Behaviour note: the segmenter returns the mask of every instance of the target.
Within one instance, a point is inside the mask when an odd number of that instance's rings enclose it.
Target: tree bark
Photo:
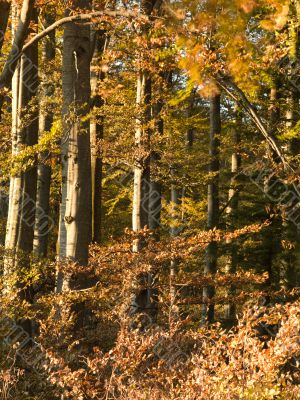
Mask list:
[[[64,127],[64,136],[62,140],[63,174],[61,215],[60,220],[60,258],[64,256],[80,265],[86,265],[88,261],[88,248],[91,241],[92,215],[91,182],[91,162],[89,121],[81,120],[89,114],[90,92],[90,27],[82,24],[70,23],[65,26],[64,32],[63,65]],[[77,281],[72,282],[69,277],[59,274],[57,285],[57,292],[83,286],[82,282]],[[89,10],[91,1],[85,0],[74,1],[71,9],[67,9],[68,14],[79,6],[82,10]]]
[[[209,148],[210,161],[209,168],[209,173],[214,174],[208,186],[208,198],[207,221],[207,227],[210,231],[218,226],[219,218],[219,189],[218,185],[219,175],[219,140],[218,136],[221,132],[220,101],[220,95],[214,95],[210,100],[210,125]],[[212,302],[215,292],[215,288],[212,286],[203,287],[203,296],[202,321],[212,322],[214,318],[214,305]],[[218,249],[217,242],[212,240],[208,245],[206,251],[206,262],[204,268],[204,273],[212,275],[216,273],[217,269]]]

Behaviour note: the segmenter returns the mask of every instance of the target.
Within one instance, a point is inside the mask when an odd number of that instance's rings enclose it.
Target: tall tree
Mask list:
[[[151,128],[150,124],[152,117],[151,96],[152,98],[152,84],[151,73],[145,66],[145,56],[143,55],[144,49],[141,49],[139,61],[141,66],[137,75],[137,85],[136,100],[138,116],[136,120],[135,139],[134,181],[133,194],[132,227],[134,232],[138,232],[147,226],[149,227],[149,221],[153,222],[153,217],[150,218],[149,206],[150,190],[150,163],[151,157],[150,146]],[[153,276],[148,272],[147,276],[140,277],[147,288],[143,290],[134,298],[131,308],[131,313],[147,313],[152,320],[155,320],[157,312],[156,290],[152,288],[153,282]],[[150,17],[156,2],[155,0],[141,0],[141,12]],[[133,247],[133,252],[139,252],[144,246],[143,239],[139,238],[134,240]],[[143,40],[147,41],[149,46],[147,35],[149,32],[149,24],[147,23],[142,28],[142,32]],[[153,206],[153,193],[152,191],[151,203]]]
[[[33,233],[36,193],[36,168],[35,157],[29,159],[25,158],[25,170],[22,172],[18,170],[20,166],[13,167],[13,174],[10,180],[10,194],[5,245],[6,251],[14,253],[8,257],[6,264],[8,268],[13,268],[15,253],[20,250],[27,254],[32,251],[33,243]],[[13,162],[15,157],[19,155],[26,147],[35,145],[37,141],[38,124],[36,108],[32,102],[37,94],[38,82],[38,48],[36,43],[23,54],[16,69],[13,77],[12,104],[12,150]],[[14,1],[13,6],[13,32],[16,26],[16,18],[19,14],[18,5]],[[32,17],[36,23],[37,15],[34,9]],[[23,121],[26,112],[31,116]]]
[[[14,260],[17,243],[18,235],[19,218],[21,207],[21,173],[19,172],[10,177],[9,198],[9,203],[6,229],[5,244],[6,255],[4,261],[5,274],[12,271],[14,267]],[[19,118],[19,108],[20,97],[19,93],[20,77],[20,63],[19,63],[15,70],[12,81],[12,157],[16,156],[21,150],[21,145],[22,143],[19,126],[20,125]],[[12,34],[15,35],[19,17],[19,12],[17,3],[13,0],[12,9]]]
[[[98,83],[104,78],[104,74],[100,67],[102,56],[107,43],[108,37],[106,34],[105,30],[98,30],[94,32],[94,52],[92,60],[91,77],[92,105],[95,112],[91,121],[90,125],[92,164],[92,192],[93,214],[93,228],[92,241],[95,243],[101,243],[102,207],[102,160],[98,153],[98,142],[103,138],[104,120],[103,116],[99,114],[100,108],[103,104],[103,100],[98,92]]]
[[[64,104],[63,108],[64,128],[64,135],[62,139],[62,195],[60,217],[59,255],[61,259],[65,257],[85,266],[88,261],[88,249],[91,241],[92,215],[91,182],[90,126],[87,120],[89,109],[91,91],[90,86],[90,62],[91,58],[90,33],[90,26],[72,22],[65,25],[63,41],[63,88]],[[76,0],[66,11],[67,15],[79,8],[83,11],[89,10],[91,5],[89,0]],[[66,290],[73,286],[70,278],[59,272],[57,284],[57,291]]]
[[[219,136],[221,132],[220,100],[220,95],[216,94],[211,97],[210,102],[210,123],[209,146],[209,152],[210,160],[209,165],[210,181],[208,185],[208,193],[207,224],[207,228],[211,230],[217,227],[219,222],[219,142]],[[215,291],[215,287],[211,285],[203,288],[203,296],[202,319],[204,321],[212,322],[214,318],[214,304],[212,303]],[[206,251],[206,260],[204,268],[204,273],[212,275],[216,273],[217,269],[218,250],[217,241],[211,240],[208,245]]]
[[[49,151],[44,151],[39,156],[37,188],[36,213],[35,218],[34,245],[34,253],[44,258],[47,254],[47,248],[49,224],[49,203],[51,179],[51,167],[47,161],[51,155]],[[44,67],[44,71],[40,74],[42,75],[41,88],[41,98],[39,116],[39,136],[42,140],[43,135],[51,130],[53,119],[53,112],[48,107],[50,99],[54,92],[54,87],[47,77],[47,72],[49,67],[55,58],[55,31],[53,31],[43,40],[42,47],[42,64]],[[51,25],[54,21],[53,9],[45,13],[44,24],[45,28]]]
[[[38,141],[38,113],[37,104],[33,103],[37,95],[38,83],[38,43],[36,43],[25,51],[21,59],[21,84],[20,84],[22,100],[22,107],[27,106],[30,117],[29,122],[21,132],[24,147],[28,147],[36,145]],[[20,217],[18,243],[18,248],[28,254],[33,250],[34,229],[37,181],[37,163],[36,157],[34,154],[30,159],[26,159],[28,165],[22,175],[22,208]],[[37,14],[37,10],[33,9],[32,22],[36,25],[38,21]],[[21,118],[23,112],[21,109]]]
[[[231,172],[230,187],[228,197],[228,206],[226,210],[227,213],[229,229],[232,230],[237,229],[239,201],[239,188],[238,175],[241,166],[240,145],[241,133],[240,135],[241,121],[238,106],[235,104],[234,112],[234,116],[232,134],[233,151],[231,157]],[[236,242],[231,239],[227,239],[226,242],[229,247],[229,258],[226,267],[227,272],[232,274],[236,273],[238,262],[238,246]],[[231,301],[226,307],[226,318],[230,321],[235,319],[236,310],[234,301]],[[230,285],[229,295],[234,295],[234,286]]]

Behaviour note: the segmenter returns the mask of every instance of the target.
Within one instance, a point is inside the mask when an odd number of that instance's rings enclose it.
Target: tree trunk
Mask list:
[[[155,231],[155,237],[158,241],[160,236],[159,231],[160,224],[161,202],[162,188],[158,178],[151,175],[150,179],[149,198],[149,210],[148,223],[151,230]],[[157,104],[153,106],[152,112],[157,133],[161,136],[163,136],[164,126],[163,120],[160,115],[163,105],[161,99]],[[152,151],[150,159],[150,165],[157,164],[160,159],[159,153]]]
[[[139,116],[136,121],[135,141],[137,156],[135,160],[134,173],[134,183],[133,206],[132,219],[133,231],[138,232],[146,226],[148,226],[149,214],[149,199],[150,177],[150,160],[149,156],[150,146],[150,130],[148,126],[151,118],[151,111],[150,107],[151,99],[151,80],[146,71],[141,71],[138,73],[137,86],[137,105],[139,109]],[[135,241],[133,247],[133,251],[137,252],[144,246],[140,239]]]
[[[136,120],[135,139],[135,144],[136,150],[134,164],[134,181],[132,223],[133,231],[138,232],[149,226],[150,214],[149,209],[150,187],[150,141],[151,133],[150,122],[152,118],[151,107],[151,89],[152,83],[149,71],[142,69],[138,71],[137,82],[137,91],[136,100],[138,116]],[[147,315],[151,321],[155,321],[157,314],[157,291],[153,286],[153,277],[150,272],[145,276],[140,277],[141,280],[148,288],[141,291],[133,299],[130,310],[130,315],[142,313]],[[147,15],[151,15],[155,2],[154,0],[141,0],[141,11]],[[133,243],[133,252],[139,252],[144,246],[144,242],[142,238],[136,238]],[[142,33],[146,35],[148,31],[147,24],[143,29]]]
[[[170,196],[171,206],[171,217],[174,222],[175,220],[177,224],[171,225],[170,234],[171,238],[175,238],[178,233],[177,220],[178,222],[178,209],[180,205],[181,199],[181,193],[180,189],[176,186],[176,173],[177,175],[176,167],[172,166],[171,169],[171,176],[175,179],[171,186],[171,192]],[[169,323],[171,323],[171,319],[173,319],[175,314],[176,292],[175,284],[175,280],[177,264],[177,260],[173,259],[175,260],[171,260],[170,267],[170,319]]]
[[[6,255],[4,261],[4,273],[8,274],[14,271],[16,255],[21,239],[19,236],[21,215],[24,215],[23,208],[24,178],[25,174],[18,171],[14,171],[14,175],[10,178],[9,201],[5,241],[5,245]],[[13,76],[12,85],[12,157],[16,156],[21,152],[26,140],[26,128],[24,133],[21,129],[21,110],[25,107],[28,100],[27,91],[24,80],[29,77],[24,75],[24,66],[29,62],[25,54],[18,63]],[[20,23],[20,14],[17,3],[15,0],[12,5],[12,30],[13,38],[17,33],[17,29]],[[28,200],[24,206],[29,207]],[[34,71],[29,68],[29,73]],[[15,42],[15,38],[12,40]],[[29,82],[30,84],[30,75]]]
[[[86,265],[88,261],[88,248],[91,241],[92,215],[91,182],[91,162],[89,121],[81,121],[89,113],[90,91],[90,26],[77,23],[68,23],[64,30],[63,65],[64,127],[64,136],[62,140],[63,174],[60,225],[59,249],[60,258],[65,257],[81,265]],[[71,282],[70,277],[58,274],[57,291],[66,290],[84,286],[82,282]],[[72,10],[67,10],[68,14],[79,6],[83,10],[90,9],[90,0],[79,0],[73,3]]]
[[[210,158],[209,171],[213,176],[208,186],[208,199],[207,226],[209,230],[216,228],[218,226],[219,218],[219,197],[218,193],[219,189],[218,187],[219,173],[219,140],[218,136],[221,131],[220,102],[220,95],[215,95],[210,100],[210,123],[209,152]],[[212,286],[203,287],[203,296],[202,321],[212,322],[214,318],[214,305],[212,302],[215,292],[215,288]],[[216,273],[217,269],[218,247],[217,242],[212,240],[208,245],[206,251],[206,262],[204,268],[204,273],[212,275]]]
[[[97,115],[97,110],[90,123],[91,146],[92,180],[92,194],[93,220],[92,239],[93,243],[101,243],[102,215],[102,160],[99,155],[97,149],[98,142],[103,138],[104,122],[103,116]],[[95,47],[92,61],[91,78],[92,106],[98,109],[103,105],[103,100],[97,92],[97,86],[100,80],[104,78],[103,72],[99,72],[99,65],[106,45],[107,39],[105,31],[95,31]]]
[[[34,155],[30,161],[31,163],[22,174],[22,210],[20,218],[18,245],[18,249],[28,254],[33,251],[34,224],[35,218],[37,178],[37,173],[36,158]],[[21,60],[22,98],[22,104],[25,106],[30,105],[37,94],[38,84],[38,45],[37,43],[26,50]],[[30,114],[30,123],[26,126],[22,132],[23,142],[26,147],[36,145],[38,141],[38,114],[36,105],[34,105],[33,110]],[[37,24],[37,12],[34,10],[33,22]]]
[[[229,204],[226,210],[227,213],[229,229],[233,230],[237,228],[238,215],[239,197],[238,174],[240,170],[241,163],[240,148],[239,150],[240,142],[240,130],[241,126],[237,106],[235,106],[234,115],[234,124],[232,138],[233,145],[234,147],[231,158],[231,176],[228,200]],[[229,248],[229,259],[226,267],[226,271],[231,274],[236,273],[238,260],[238,246],[235,240],[228,239],[226,242]],[[233,301],[226,306],[225,315],[227,320],[234,321],[236,314],[235,302]],[[229,295],[234,295],[235,290],[234,285],[231,285],[229,291]]]
[[[36,212],[35,219],[34,244],[34,253],[40,257],[46,257],[47,253],[47,248],[49,228],[49,205],[51,178],[51,166],[47,162],[51,155],[49,151],[43,151],[39,157],[40,161],[38,167],[37,190]],[[43,82],[41,83],[42,95],[39,119],[39,135],[41,139],[45,133],[51,130],[53,119],[53,112],[47,110],[47,100],[54,94],[54,87],[49,81],[47,77],[46,71],[43,71]],[[42,61],[43,65],[47,65],[55,60],[55,30],[48,37],[44,39],[42,46]],[[50,14],[45,16],[44,26],[46,27],[50,25],[54,22],[54,17]]]

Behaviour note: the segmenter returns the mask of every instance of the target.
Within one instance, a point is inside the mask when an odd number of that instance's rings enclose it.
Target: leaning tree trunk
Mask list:
[[[60,213],[60,235],[59,239],[60,257],[65,257],[81,265],[86,265],[88,261],[88,248],[91,241],[92,215],[91,186],[91,163],[89,122],[86,118],[89,112],[90,92],[90,26],[77,23],[68,23],[64,30],[63,61],[64,133],[62,140],[63,173],[62,192],[62,201]],[[83,282],[71,282],[70,277],[61,273],[58,275],[57,292],[75,287],[83,286]],[[91,1],[85,0],[73,1],[72,9],[68,9],[67,14],[78,7],[84,10],[89,10]]]
[[[34,8],[35,0],[23,0],[22,7],[18,16],[18,23],[15,28],[13,38],[14,36],[12,47],[7,59],[0,77],[0,89],[6,88],[10,87],[11,82],[16,68],[19,64],[19,60],[17,56],[22,48],[26,39],[33,9]],[[5,91],[0,91],[0,119],[1,121],[2,109],[5,95]],[[15,0],[11,3],[13,4],[14,8],[18,7],[18,2]],[[16,14],[15,13],[14,9],[12,14]]]
[[[237,228],[239,200],[239,193],[238,174],[240,170],[241,163],[240,148],[239,150],[241,136],[240,135],[240,128],[241,128],[238,108],[235,105],[234,116],[234,123],[232,135],[232,140],[234,148],[231,157],[231,173],[230,186],[228,198],[228,206],[226,210],[228,219],[228,224],[231,231]],[[238,247],[237,242],[231,239],[227,239],[226,242],[229,248],[229,258],[226,267],[226,271],[231,274],[236,273],[238,261]],[[229,321],[234,321],[236,313],[235,301],[231,301],[226,305],[225,316]],[[229,289],[229,296],[233,296],[235,291],[234,285],[231,285]]]
[[[210,100],[210,125],[209,148],[210,161],[209,168],[209,173],[212,174],[211,180],[208,186],[208,195],[207,228],[211,230],[217,227],[219,222],[219,186],[218,182],[219,178],[219,140],[218,136],[221,131],[220,102],[220,95],[214,95]],[[203,288],[203,296],[202,321],[212,322],[214,318],[214,304],[212,303],[215,292],[215,287],[211,285]],[[206,262],[204,268],[204,273],[207,274],[214,275],[217,270],[218,247],[216,241],[211,240],[208,245],[206,251]]]
[[[45,257],[47,254],[48,235],[50,227],[49,222],[49,205],[51,178],[51,167],[49,163],[49,159],[51,155],[49,151],[43,151],[39,156],[36,209],[35,219],[34,242],[34,246],[33,250],[36,255],[40,257]],[[47,71],[49,71],[49,67],[55,58],[55,30],[48,37],[44,39],[42,46],[42,63],[45,67],[42,77],[41,88],[42,95],[39,119],[39,136],[41,140],[45,134],[51,130],[53,119],[53,113],[50,105],[50,110],[48,110],[49,100],[54,93],[54,88],[47,75]],[[54,22],[54,18],[51,13],[50,13],[45,16],[44,25],[46,27],[50,25]]]

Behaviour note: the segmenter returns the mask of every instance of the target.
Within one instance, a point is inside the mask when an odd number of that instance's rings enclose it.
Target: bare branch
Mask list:
[[[2,88],[10,85],[12,77],[18,61],[20,57],[20,50],[23,46],[28,33],[28,28],[30,23],[32,11],[34,7],[35,0],[24,0],[22,6],[19,21],[18,27],[15,35],[13,44],[11,50],[9,54],[0,78],[0,88]]]
[[[6,63],[2,73],[0,76],[0,90],[4,87],[9,87],[12,76],[18,60],[21,56],[28,48],[41,39],[49,34],[54,30],[68,23],[73,22],[88,22],[93,19],[100,18],[104,16],[116,17],[135,18],[139,18],[145,20],[150,19],[145,15],[134,12],[122,10],[115,11],[109,10],[104,10],[102,11],[97,11],[85,14],[77,14],[62,18],[51,25],[35,36],[30,40],[23,46],[25,37],[21,36],[21,31],[16,39],[12,49],[9,55]],[[33,3],[33,0],[28,0],[23,3]],[[25,27],[24,23],[20,24]],[[24,34],[22,30],[23,36]]]
[[[244,92],[231,80],[228,78],[219,78],[218,83],[223,90],[238,104],[244,109],[253,121],[268,143],[272,149],[278,156],[286,170],[292,170],[292,167],[290,166],[275,140],[269,133],[263,122],[254,107],[248,99]],[[230,85],[237,94],[233,93],[229,88]]]

